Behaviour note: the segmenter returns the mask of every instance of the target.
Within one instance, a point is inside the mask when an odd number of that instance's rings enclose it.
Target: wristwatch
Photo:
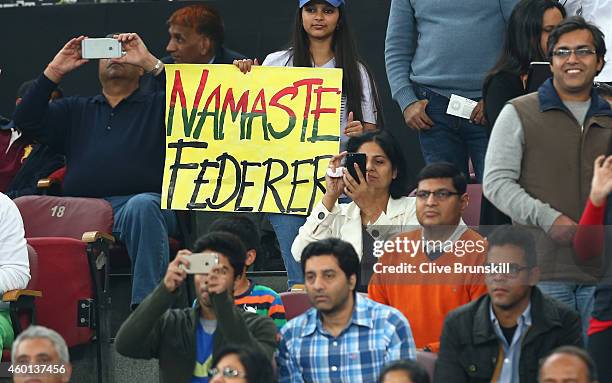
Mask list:
[[[157,59],[155,66],[148,72],[154,76],[157,76],[161,70],[162,66],[163,68],[163,62],[162,64],[161,60]]]

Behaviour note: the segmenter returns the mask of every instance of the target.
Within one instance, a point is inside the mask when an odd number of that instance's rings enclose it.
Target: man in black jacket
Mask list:
[[[539,279],[539,270],[536,263],[535,244],[529,232],[514,226],[501,226],[488,237],[489,249],[486,265],[490,267],[486,280],[488,294],[449,313],[445,321],[441,339],[441,347],[435,370],[435,382],[497,382],[512,383],[537,381],[538,361],[555,348],[564,345],[573,345],[581,347],[583,343],[579,316],[576,312],[544,295],[535,286]]]
[[[160,381],[178,383],[205,380],[212,365],[212,355],[226,344],[248,346],[271,360],[276,348],[276,329],[273,321],[269,318],[239,309],[233,305],[233,286],[235,279],[243,269],[246,258],[246,250],[238,237],[224,232],[213,232],[197,240],[194,246],[195,252],[216,252],[218,257],[218,263],[206,274],[194,274],[197,302],[193,308],[181,309],[170,309],[178,296],[178,289],[186,279],[190,261],[184,257],[191,253],[187,250],[181,250],[170,264],[162,283],[143,301],[120,328],[115,343],[117,351],[124,356],[146,359],[157,358],[159,361]]]

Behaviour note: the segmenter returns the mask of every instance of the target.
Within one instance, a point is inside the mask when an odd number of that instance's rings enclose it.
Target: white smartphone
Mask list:
[[[189,255],[184,256],[190,263],[189,268],[184,268],[188,274],[204,274],[209,273],[214,266],[218,264],[219,254],[215,252],[209,251],[199,253],[193,253]]]
[[[99,59],[118,58],[122,56],[122,49],[121,42],[113,38],[88,38],[81,41],[81,55],[83,59]]]

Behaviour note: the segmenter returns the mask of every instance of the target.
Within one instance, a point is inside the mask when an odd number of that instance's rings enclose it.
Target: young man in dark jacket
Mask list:
[[[241,310],[233,305],[233,286],[235,278],[243,268],[246,257],[246,252],[239,238],[231,234],[222,232],[213,232],[199,239],[194,246],[195,252],[216,252],[218,257],[218,263],[206,274],[194,274],[197,299],[197,304],[194,308],[180,309],[170,309],[178,295],[178,289],[186,279],[190,261],[184,257],[191,253],[187,250],[181,250],[170,264],[162,283],[142,302],[121,327],[116,339],[116,348],[119,353],[129,357],[146,359],[159,358],[160,381],[176,383],[197,381],[207,382],[213,353],[226,344],[243,345],[251,347],[271,360],[276,348],[276,329],[273,321],[269,318]]]
[[[491,268],[486,277],[488,294],[449,313],[444,324],[441,340],[441,347],[435,370],[435,382],[497,382],[512,383],[537,381],[538,361],[558,346],[567,345],[583,346],[579,315],[564,305],[542,294],[536,286],[539,278],[539,269],[536,264],[535,243],[529,232],[517,226],[501,226],[488,237],[489,249],[486,265]]]

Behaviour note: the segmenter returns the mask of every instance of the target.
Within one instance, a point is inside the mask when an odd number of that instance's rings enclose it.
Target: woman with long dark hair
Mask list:
[[[488,123],[487,127],[489,135],[502,108],[509,100],[527,94],[527,80],[530,63],[536,61],[543,62],[547,61],[547,44],[548,36],[555,26],[567,16],[562,4],[555,0],[521,0],[515,7],[510,17],[503,47],[502,52],[497,62],[485,78],[483,88],[483,96],[485,108],[485,116]],[[480,225],[498,225],[511,223],[510,218],[501,212],[484,197],[482,199]]]
[[[381,106],[372,75],[357,53],[346,12],[344,0],[300,0],[294,24],[292,40],[288,49],[272,53],[266,57],[262,65],[267,66],[311,67],[320,68],[341,68],[343,72],[342,97],[340,133],[340,151],[343,151],[349,138],[361,135],[365,132],[383,128]],[[303,275],[300,267],[291,254],[291,245],[306,218],[300,216],[269,214],[269,219],[276,233],[287,272],[289,287],[297,283],[303,283]],[[245,73],[251,70],[251,65],[258,63],[251,60],[237,60],[233,63]]]
[[[485,112],[490,132],[499,113],[507,101],[526,93],[527,77],[530,63],[536,61],[543,62],[547,61],[547,44],[548,36],[554,27],[562,21],[566,14],[562,5],[557,0],[521,0],[514,9],[510,17],[502,52],[497,62],[485,78],[483,88],[483,97],[485,101]]]

